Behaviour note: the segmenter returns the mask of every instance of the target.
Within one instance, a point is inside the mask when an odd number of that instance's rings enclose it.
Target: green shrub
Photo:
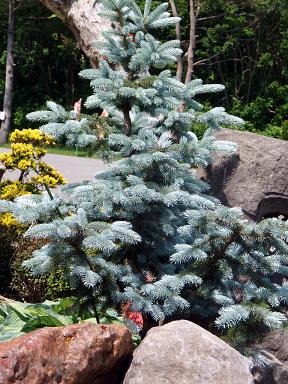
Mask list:
[[[14,338],[30,332],[36,329],[47,326],[52,327],[63,326],[85,322],[96,322],[92,312],[86,309],[85,312],[81,311],[78,300],[74,297],[67,297],[56,302],[51,302],[47,301],[43,303],[39,304],[24,303],[5,299],[0,296],[0,343]],[[104,311],[99,311],[101,324],[124,324],[124,318],[114,310],[108,309]],[[133,334],[133,342],[136,347],[139,343],[140,339],[137,334]]]
[[[10,266],[11,258],[13,254],[13,243],[16,239],[15,233],[12,229],[0,227],[0,242],[1,246],[0,251],[0,282],[1,280],[0,289],[1,294],[11,294],[9,284],[11,280],[11,271]]]
[[[11,284],[10,288],[14,295],[22,300],[33,303],[37,303],[45,301],[46,299],[53,300],[64,297],[73,293],[73,290],[69,288],[69,285],[63,274],[59,269],[51,272],[48,274],[40,276],[32,276],[30,272],[26,268],[22,266],[23,261],[29,259],[34,250],[38,249],[40,245],[44,245],[44,241],[34,240],[29,240],[21,238],[16,244],[14,250],[14,256],[10,266],[11,270]]]
[[[266,136],[268,136],[280,139],[287,140],[288,140],[288,121],[284,121],[281,126],[279,126],[271,124],[267,125],[263,133]]]

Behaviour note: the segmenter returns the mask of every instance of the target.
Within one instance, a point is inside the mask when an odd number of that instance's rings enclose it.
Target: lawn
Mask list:
[[[60,147],[47,147],[47,150],[49,154],[55,154],[69,156],[88,157],[89,157],[89,155],[87,151],[80,150],[75,148],[76,149],[71,149]],[[10,150],[10,144],[5,144],[1,146],[0,147],[1,148],[9,148]]]

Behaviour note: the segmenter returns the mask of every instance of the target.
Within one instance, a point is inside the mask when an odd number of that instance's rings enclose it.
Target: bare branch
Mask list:
[[[226,13],[223,13],[218,15],[205,17],[199,18],[198,17],[197,22],[202,21],[213,19],[221,18],[222,17],[226,15]]]
[[[25,0],[17,0],[19,1],[14,1],[14,11],[17,11],[22,5],[24,1]]]
[[[217,53],[207,58],[203,59],[200,60],[194,63],[193,66],[199,65],[211,60],[214,58],[218,57],[223,51],[222,50]]]

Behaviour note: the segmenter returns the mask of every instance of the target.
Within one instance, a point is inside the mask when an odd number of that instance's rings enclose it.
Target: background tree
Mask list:
[[[193,73],[195,77],[208,78],[212,81],[218,81],[225,85],[223,101],[228,109],[244,118],[246,122],[245,128],[251,131],[285,139],[288,137],[287,128],[287,55],[287,9],[286,2],[282,0],[259,0],[247,1],[231,0],[227,1],[219,0],[215,1],[205,0],[193,1],[194,8],[187,7],[187,1],[175,0],[169,4],[174,4],[177,12],[181,17],[181,45],[184,52],[182,59],[183,63],[183,70],[186,76],[187,64],[187,53],[188,47],[193,45]],[[170,39],[175,35],[175,29],[170,29]],[[167,36],[158,31],[159,38],[165,39]],[[194,31],[191,36],[191,24]],[[143,5],[143,0],[137,2]]]
[[[14,69],[13,52],[14,46],[15,24],[15,16],[16,8],[20,6],[21,2],[14,0],[8,0],[8,10],[9,8],[8,17],[7,40],[7,52],[6,67],[5,86],[3,106],[4,118],[1,123],[0,134],[0,144],[6,143],[11,129],[12,115],[13,84],[14,82]]]
[[[194,77],[207,78],[210,82],[222,82],[227,87],[220,99],[231,113],[240,114],[246,121],[245,129],[280,138],[287,138],[287,39],[287,8],[285,0],[254,0],[249,1],[229,0],[201,0],[193,3],[196,8],[196,44],[193,67]],[[44,104],[48,99],[54,99],[68,107],[81,96],[88,95],[88,90],[83,83],[78,81],[77,74],[81,68],[87,67],[89,60],[79,49],[85,35],[90,35],[90,42],[82,43],[90,46],[95,37],[95,24],[88,22],[90,17],[99,17],[98,13],[90,12],[91,2],[82,1],[73,2],[73,7],[83,7],[88,4],[88,8],[82,12],[88,18],[85,28],[75,24],[70,33],[69,28],[72,18],[83,14],[71,8],[71,1],[48,1],[45,7],[41,5],[39,0],[26,0],[17,12],[17,23],[14,54],[15,74],[15,84],[13,108],[13,128],[29,127],[25,117],[28,111]],[[181,46],[183,50],[183,81],[185,80],[187,65],[187,51],[189,46],[190,26],[189,8],[186,0],[173,0],[181,20]],[[0,44],[1,51],[0,60],[0,99],[4,97],[6,52],[7,39],[1,39]],[[0,34],[6,37],[8,13],[8,1],[0,10]],[[175,38],[175,31],[174,27],[164,33],[157,30],[157,37],[164,42],[169,32],[169,38]],[[205,101],[212,103],[216,101],[212,95]],[[48,8],[55,11],[55,15],[51,15]],[[171,69],[177,71],[176,65],[171,65]],[[137,0],[138,4],[143,5],[143,0]],[[163,2],[156,0],[156,5]]]
[[[73,35],[63,22],[55,16],[37,0],[25,0],[17,11],[14,51],[14,89],[12,117],[12,129],[31,128],[26,119],[26,114],[37,105],[44,105],[48,99],[56,99],[68,108],[82,95],[87,93],[88,87],[79,81],[77,74],[82,68],[89,66],[89,60],[79,48]],[[7,53],[6,47],[7,41],[4,37],[0,42],[0,102],[4,99],[5,77],[5,68]],[[0,9],[0,36],[6,36],[8,12],[8,7],[4,4]]]
[[[285,52],[287,45],[287,7],[282,0],[225,1],[213,1],[205,0],[198,3],[196,15],[196,47],[194,53],[195,57],[193,67],[195,76],[208,78],[212,81],[218,81],[225,85],[225,104],[228,110],[241,116],[247,121],[246,129],[282,138],[287,138],[287,127],[285,121],[287,117],[287,101],[285,89],[287,89],[287,58]],[[188,39],[188,33],[184,31],[184,41]],[[179,0],[180,15],[182,15],[182,5]]]
[[[218,81],[225,85],[224,102],[229,111],[238,114],[247,121],[246,129],[285,139],[288,135],[287,122],[287,58],[285,53],[287,49],[287,9],[286,2],[282,0],[255,0],[251,1],[233,0],[226,1],[222,0],[213,1],[209,0],[189,0],[189,8],[186,0],[175,0],[170,3],[172,7],[181,17],[181,31],[176,24],[178,39],[181,35],[183,54],[182,59],[184,66],[180,72],[184,70],[183,81],[188,81],[191,76],[208,78],[212,81]],[[159,30],[158,36],[164,40],[166,36]],[[171,39],[175,32],[173,28],[170,32]],[[144,0],[138,0],[138,4],[143,5]],[[165,1],[155,1],[155,6]],[[62,2],[60,7],[65,14]],[[178,70],[178,79],[181,74]]]
[[[109,21],[99,15],[100,10],[98,1],[92,0],[79,0],[75,1],[71,0],[62,0],[58,1],[50,0],[40,0],[42,4],[48,8],[62,20],[69,28],[75,37],[80,47],[89,59],[92,66],[97,66],[98,62],[99,51],[97,49],[94,45],[95,41],[101,38],[101,33],[109,28]]]

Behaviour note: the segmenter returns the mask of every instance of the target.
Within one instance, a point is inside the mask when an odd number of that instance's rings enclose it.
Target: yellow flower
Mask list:
[[[9,227],[18,225],[17,221],[11,213],[5,213],[0,215],[0,225],[5,227]]]
[[[7,229],[11,230],[15,233],[21,235],[19,234],[23,233],[24,227],[19,223],[17,221],[11,213],[3,213],[5,214],[0,214],[0,231],[1,229]]]
[[[14,170],[18,169],[25,178],[20,181],[14,181],[8,180],[4,182],[0,183],[0,199],[13,200],[18,196],[31,193],[38,193],[43,189],[43,185],[46,184],[51,187],[55,187],[66,182],[63,176],[52,167],[41,161],[42,157],[47,153],[45,146],[55,144],[52,137],[43,133],[37,129],[24,129],[23,131],[16,130],[10,135],[11,147],[11,152],[0,154],[0,160],[6,169]],[[35,176],[30,175],[32,170],[35,175]]]
[[[32,162],[31,160],[22,159],[24,160],[20,160],[19,164],[18,162],[18,168],[22,171],[26,171],[30,166],[31,168]]]
[[[25,194],[29,194],[32,192],[30,183],[28,183],[24,184],[19,181],[8,181],[0,184],[0,199],[12,201],[13,200],[17,197]]]
[[[25,129],[21,130],[15,130],[10,136],[10,142],[13,143],[28,143],[39,146],[51,145],[55,144],[53,137],[41,132],[39,129]]]

